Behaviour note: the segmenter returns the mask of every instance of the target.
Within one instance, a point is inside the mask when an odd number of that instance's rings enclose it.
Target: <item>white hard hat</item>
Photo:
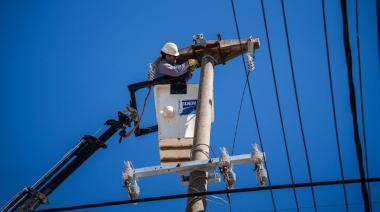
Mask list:
[[[174,56],[179,56],[178,48],[176,44],[174,43],[168,42],[162,47],[161,51],[165,53],[166,54]]]

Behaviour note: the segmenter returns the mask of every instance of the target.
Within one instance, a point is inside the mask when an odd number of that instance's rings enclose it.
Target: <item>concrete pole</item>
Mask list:
[[[205,160],[209,159],[211,123],[213,102],[213,91],[214,69],[214,58],[208,55],[207,55],[202,58],[202,67],[200,79],[200,85],[198,93],[198,101],[196,117],[194,137],[192,152],[192,160]],[[188,193],[204,192],[207,191],[207,172],[199,170],[193,170],[190,174]],[[186,210],[188,212],[197,212],[206,210],[206,197],[192,197],[188,199]]]

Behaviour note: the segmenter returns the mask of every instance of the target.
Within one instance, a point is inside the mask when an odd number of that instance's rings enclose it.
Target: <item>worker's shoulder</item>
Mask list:
[[[157,64],[158,68],[170,67],[174,66],[172,65],[166,61],[165,60],[161,60],[158,64],[158,66]]]

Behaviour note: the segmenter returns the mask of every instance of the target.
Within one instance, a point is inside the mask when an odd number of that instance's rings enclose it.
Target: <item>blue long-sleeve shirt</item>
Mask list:
[[[154,79],[164,76],[171,76],[176,77],[180,76],[184,74],[188,71],[190,66],[188,62],[186,62],[180,65],[172,65],[165,60],[161,60],[158,65],[157,68],[156,72],[154,75]]]

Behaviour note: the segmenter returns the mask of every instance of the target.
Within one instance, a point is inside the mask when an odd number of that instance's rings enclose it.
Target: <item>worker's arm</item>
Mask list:
[[[168,63],[160,63],[158,66],[158,72],[162,75],[171,76],[175,77],[180,76],[184,74],[188,71],[190,66],[188,62],[186,62],[180,65],[176,65],[174,66]]]

